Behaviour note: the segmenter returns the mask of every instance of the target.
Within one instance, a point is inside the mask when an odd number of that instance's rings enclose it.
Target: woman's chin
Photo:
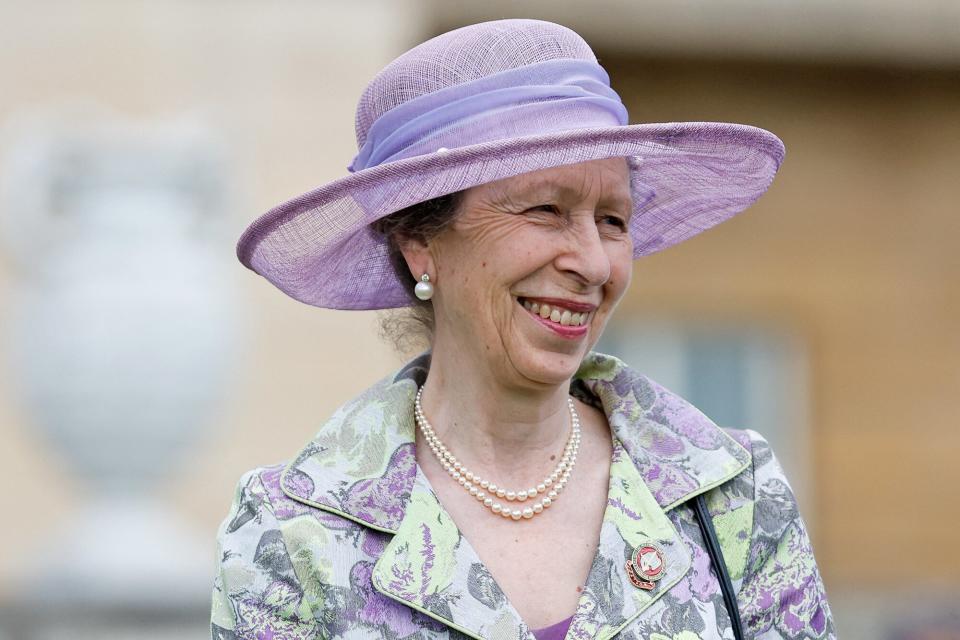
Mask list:
[[[508,333],[500,335],[508,335],[512,338],[504,341],[509,360],[524,379],[540,385],[560,385],[568,383],[578,370],[584,358],[595,341],[594,326],[567,326],[555,327],[535,316],[519,305],[519,313],[523,315]]]
[[[522,377],[535,383],[549,386],[566,384],[578,370],[584,355],[580,353],[572,354],[561,354],[553,352],[525,354],[521,357],[514,359],[515,366]]]

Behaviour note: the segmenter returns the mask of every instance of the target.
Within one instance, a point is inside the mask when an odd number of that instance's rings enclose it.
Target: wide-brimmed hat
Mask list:
[[[373,78],[360,98],[356,115],[357,153],[346,176],[316,188],[268,211],[249,226],[237,244],[238,259],[292,297],[315,306],[340,309],[383,309],[410,305],[411,298],[391,267],[386,239],[370,223],[413,204],[504,178],[551,167],[613,157],[626,157],[632,173],[634,209],[630,223],[635,257],[651,254],[690,238],[744,210],[768,188],[785,154],[782,142],[768,131],[747,125],[701,122],[628,125],[627,112],[590,47],[577,33],[560,25],[539,20],[509,19],[466,26],[430,39],[398,57]]]

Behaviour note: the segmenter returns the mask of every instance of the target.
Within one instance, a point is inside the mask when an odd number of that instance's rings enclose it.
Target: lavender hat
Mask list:
[[[350,174],[275,207],[253,222],[238,241],[238,259],[292,297],[315,306],[339,309],[379,309],[406,306],[412,301],[391,268],[386,240],[371,228],[371,222],[415,203],[526,172],[609,157],[627,157],[632,172],[634,209],[630,225],[635,257],[651,254],[690,238],[744,210],[768,189],[785,153],[781,141],[768,131],[745,125],[695,122],[628,125],[627,112],[587,43],[574,31],[548,21],[513,19],[476,24],[451,31],[420,44],[390,63],[368,84],[357,106],[356,133],[359,151],[349,168]]]

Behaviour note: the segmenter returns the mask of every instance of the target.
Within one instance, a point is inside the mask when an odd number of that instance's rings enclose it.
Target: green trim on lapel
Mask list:
[[[372,580],[375,589],[384,595],[431,617],[471,637],[479,639],[518,640],[532,637],[519,615],[438,500],[426,476],[418,469],[417,475],[404,518],[374,565]]]
[[[614,436],[614,451],[611,465],[607,504],[605,508],[598,549],[568,632],[567,638],[610,638],[658,601],[660,597],[684,577],[692,565],[692,558],[673,524],[646,485],[640,473],[621,442]],[[657,545],[664,557],[664,574],[652,590],[647,591],[634,586],[628,577],[626,563],[636,548],[645,544]]]

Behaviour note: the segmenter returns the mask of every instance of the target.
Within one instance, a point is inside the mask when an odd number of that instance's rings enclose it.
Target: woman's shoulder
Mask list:
[[[775,496],[780,496],[782,502],[793,505],[795,499],[787,477],[770,443],[760,432],[750,429],[740,429],[724,428],[723,430],[750,454],[750,463],[739,476],[740,480],[748,482],[753,488],[753,492],[756,499],[768,499]]]
[[[321,527],[347,528],[353,525],[359,525],[321,505],[312,504],[296,492],[299,475],[294,467],[296,460],[255,467],[244,472],[237,483],[229,513],[221,526],[220,536],[229,536],[243,530],[264,532],[268,530],[278,530],[284,533],[292,533],[289,523],[305,518]]]
[[[314,637],[321,621],[315,613],[328,610],[332,604],[348,598],[350,576],[340,576],[338,566],[353,568],[352,556],[362,557],[370,542],[361,525],[337,514],[308,504],[290,495],[283,478],[291,466],[287,462],[254,467],[243,473],[238,481],[230,509],[218,532],[218,572],[214,585],[211,619],[214,629],[234,630],[239,637],[255,637],[269,620],[272,629],[282,628],[287,635],[277,637],[304,638]]]
[[[255,468],[243,473],[236,487],[230,509],[220,526],[217,538],[219,570],[215,579],[212,599],[211,622],[214,637],[234,632],[238,637],[257,628],[257,620],[271,620],[293,639],[312,625],[312,610],[306,599],[284,535],[284,524],[292,515],[288,498],[280,491],[279,476],[285,465],[277,464]]]
[[[282,491],[281,478],[288,465],[287,461],[279,463],[257,466],[242,473],[235,487],[231,512],[234,516],[224,527],[225,533],[231,533],[255,520],[263,524],[265,516],[269,516],[268,522],[285,520],[292,516],[291,499]]]
[[[796,499],[786,475],[770,443],[760,432],[750,429],[723,428],[724,432],[728,435],[749,453],[750,463],[739,473],[729,481],[716,488],[716,493],[749,501],[752,511],[762,517],[769,512],[775,511],[779,522],[786,523],[798,515]]]
[[[321,566],[333,557],[341,556],[359,545],[363,526],[346,517],[304,502],[287,487],[291,481],[285,477],[291,466],[288,462],[254,467],[243,473],[237,484],[229,511],[217,531],[221,568],[228,575],[239,576],[241,588],[264,592],[271,585],[282,583],[298,590],[305,583],[318,583],[322,577],[314,572],[304,576],[304,567]],[[265,584],[253,585],[247,583],[256,575]]]
[[[758,431],[728,429],[728,433],[751,453],[751,465],[725,486],[718,487],[713,491],[711,512],[739,597],[741,615],[747,630],[754,635],[775,638],[834,638],[835,634],[831,613],[806,526],[791,486],[770,443]],[[779,604],[790,601],[792,606],[786,609]]]
[[[252,468],[243,473],[236,485],[229,510],[218,531],[218,541],[222,563],[226,566],[266,566],[272,570],[289,564],[289,553],[285,536],[289,523],[307,512],[307,507],[291,499],[282,489],[281,478],[286,466],[286,462]]]

